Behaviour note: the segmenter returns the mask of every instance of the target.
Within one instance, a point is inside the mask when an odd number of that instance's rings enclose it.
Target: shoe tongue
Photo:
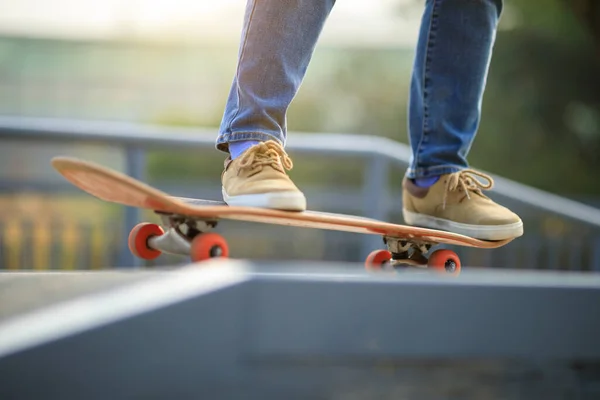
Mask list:
[[[457,190],[458,191],[463,194],[463,197],[468,199],[472,199],[476,196],[482,198],[487,198],[481,191],[480,189],[467,188],[466,191],[459,187]],[[462,202],[463,198],[461,198]]]

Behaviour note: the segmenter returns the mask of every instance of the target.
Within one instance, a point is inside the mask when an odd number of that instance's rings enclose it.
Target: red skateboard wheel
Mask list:
[[[212,233],[206,233],[200,234],[194,238],[191,244],[190,253],[191,260],[194,262],[204,261],[213,258],[220,258],[218,257],[227,258],[229,255],[229,249],[226,240],[219,234],[211,232]]]
[[[461,270],[461,263],[459,258],[457,254],[450,250],[445,249],[441,249],[433,252],[430,256],[428,260],[428,267],[438,271],[454,275],[458,275]]]
[[[381,270],[386,262],[390,261],[392,257],[391,253],[386,250],[373,250],[367,257],[365,261],[365,268],[368,270]]]
[[[136,256],[142,259],[149,260],[155,259],[161,255],[161,251],[149,247],[148,240],[152,237],[164,234],[164,230],[158,225],[150,223],[140,223],[133,228],[129,235],[128,244],[130,251]]]

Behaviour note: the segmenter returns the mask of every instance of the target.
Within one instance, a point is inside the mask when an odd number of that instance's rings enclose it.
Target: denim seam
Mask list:
[[[418,169],[414,168],[408,168],[406,174],[407,176],[414,175],[414,178],[427,178],[428,173],[436,171],[436,175],[440,175],[439,171],[441,170],[442,174],[449,173],[457,172],[462,170],[465,168],[455,165],[448,164],[444,165],[437,166]],[[421,172],[421,174],[418,173]]]
[[[435,35],[432,34],[434,22],[436,21],[437,17],[436,8],[438,4],[436,0],[431,0],[433,1],[431,18],[428,29],[426,44],[424,71],[422,82],[423,104],[423,122],[421,136],[414,155],[414,166],[418,165],[423,141],[427,134],[428,125],[427,121],[429,117],[429,108],[427,105],[428,100],[426,89],[427,76],[429,71],[430,57],[430,53],[432,45],[432,41]]]
[[[235,141],[254,140],[266,141],[270,140],[274,140],[282,144],[280,140],[276,136],[262,132],[256,131],[249,131],[247,132],[233,132],[227,133],[219,137],[217,141],[217,145],[224,144]]]
[[[248,24],[247,28],[241,47],[240,55],[238,63],[236,70],[236,77],[235,81],[236,83],[237,109],[235,114],[231,118],[226,131],[231,132],[233,123],[239,114],[241,107],[240,103],[241,99],[240,92],[239,79],[240,67],[242,63],[245,54],[246,46],[250,32],[253,17],[256,7],[256,2],[254,2],[248,20]]]

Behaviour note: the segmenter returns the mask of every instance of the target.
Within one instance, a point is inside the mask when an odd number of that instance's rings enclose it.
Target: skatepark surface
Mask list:
[[[569,272],[465,269],[458,279],[422,271],[367,273],[360,265],[312,262],[217,261],[155,270],[141,269],[59,272],[1,272],[0,282],[0,398],[40,398],[145,398],[428,399],[450,398],[471,399],[591,399],[600,396],[600,321],[597,310],[600,299],[600,274]]]

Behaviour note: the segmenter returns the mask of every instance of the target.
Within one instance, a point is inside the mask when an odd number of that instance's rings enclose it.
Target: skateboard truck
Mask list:
[[[133,228],[128,239],[129,250],[138,257],[149,260],[157,258],[162,253],[190,256],[193,262],[202,261],[217,257],[228,257],[228,244],[223,237],[210,231],[217,226],[217,221],[208,219],[206,220],[165,213],[155,212],[160,216],[162,224],[142,223]],[[166,230],[162,226],[165,226]]]
[[[375,250],[369,254],[365,262],[365,268],[371,271],[375,271],[387,269],[390,267],[395,270],[402,267],[431,268],[435,270],[449,274],[456,275],[460,274],[461,266],[460,259],[456,253],[450,250],[444,249],[435,250],[428,258],[424,255],[428,253],[435,243],[409,238],[401,238],[384,236],[383,241],[388,250]]]

